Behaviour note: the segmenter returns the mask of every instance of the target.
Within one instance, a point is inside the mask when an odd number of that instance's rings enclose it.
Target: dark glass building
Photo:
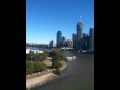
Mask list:
[[[94,49],[94,28],[90,28],[89,33],[89,49]]]
[[[87,34],[85,33],[83,33],[83,38],[87,36]]]
[[[51,48],[55,47],[55,44],[53,40],[51,40],[49,44],[50,49]]]
[[[62,45],[61,43],[62,47],[66,47],[66,37],[63,36],[62,39]]]
[[[76,40],[77,34],[74,34],[73,32],[72,36],[73,48],[76,48]]]
[[[89,48],[89,36],[85,36],[84,38],[83,36],[83,44],[82,49],[84,50],[88,50]]]
[[[57,48],[60,48],[61,47],[62,39],[62,33],[63,32],[59,31],[57,33],[57,41],[56,39]]]
[[[78,49],[82,49],[82,35],[83,23],[82,22],[78,22],[76,27],[77,31],[77,37],[76,41],[77,39],[76,44],[76,48]]]

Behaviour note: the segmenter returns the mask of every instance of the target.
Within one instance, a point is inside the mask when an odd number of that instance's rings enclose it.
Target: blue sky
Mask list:
[[[56,43],[56,34],[58,30],[60,30],[62,31],[62,35],[69,39],[72,39],[72,33],[77,33],[76,28],[76,24],[79,20],[80,22],[80,14],[82,17],[81,19],[83,23],[83,32],[88,33],[89,31],[89,27],[95,28],[94,27],[94,0],[26,0],[26,43],[34,43],[49,44],[49,41],[53,39]]]

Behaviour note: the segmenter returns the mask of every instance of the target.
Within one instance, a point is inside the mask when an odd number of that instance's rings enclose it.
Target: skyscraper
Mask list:
[[[54,46],[55,48],[55,43],[52,39],[49,44],[49,47],[53,48]]]
[[[83,36],[83,44],[82,49],[87,50],[85,49],[89,49],[89,36],[85,36],[84,38]]]
[[[94,49],[94,28],[90,28],[89,33],[89,49]]]
[[[76,40],[77,34],[73,33],[72,36],[73,48],[76,48]]]
[[[62,39],[62,33],[63,32],[59,31],[57,33],[57,41],[56,39],[57,48],[61,47]]]
[[[72,40],[71,39],[67,39],[67,47],[70,47],[68,48],[73,47]]]
[[[63,36],[62,39],[62,47],[66,47],[66,37]]]
[[[85,33],[83,33],[83,38],[87,36],[87,34]]]
[[[78,49],[82,49],[82,35],[83,23],[80,21],[79,23],[78,21],[76,26],[77,32],[77,39],[76,48]]]

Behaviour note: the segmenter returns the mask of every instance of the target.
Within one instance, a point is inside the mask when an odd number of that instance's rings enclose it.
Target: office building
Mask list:
[[[63,36],[62,39],[62,45],[61,43],[62,47],[66,47],[66,37]]]
[[[77,32],[77,37],[76,41],[77,39],[76,44],[76,48],[78,49],[82,49],[82,43],[83,39],[82,41],[82,35],[83,23],[82,22],[78,22],[76,26]]]
[[[56,39],[57,48],[60,48],[61,47],[62,39],[62,33],[63,32],[59,31],[57,33],[57,41]]]
[[[89,36],[85,36],[84,38],[83,36],[83,40],[82,49],[84,50],[88,50],[89,48]]]
[[[76,48],[76,40],[77,34],[73,33],[72,36],[73,48]]]
[[[51,48],[55,47],[55,42],[52,40],[51,39],[49,46]]]
[[[67,47],[71,48],[72,46],[73,48],[72,40],[71,39],[67,39]]]
[[[89,49],[94,49],[94,28],[90,28],[89,33]]]
[[[83,38],[87,36],[87,34],[85,33],[83,33]]]

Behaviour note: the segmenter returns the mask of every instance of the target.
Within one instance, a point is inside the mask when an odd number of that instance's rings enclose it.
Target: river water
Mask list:
[[[81,54],[76,52],[68,51],[62,51],[60,52],[67,56],[76,56],[77,58],[76,60],[72,60],[68,61],[68,63],[66,64],[68,64],[67,68],[62,71],[63,77],[64,78],[55,79],[43,85],[35,87],[36,88],[29,89],[32,90],[94,90],[94,54]]]

